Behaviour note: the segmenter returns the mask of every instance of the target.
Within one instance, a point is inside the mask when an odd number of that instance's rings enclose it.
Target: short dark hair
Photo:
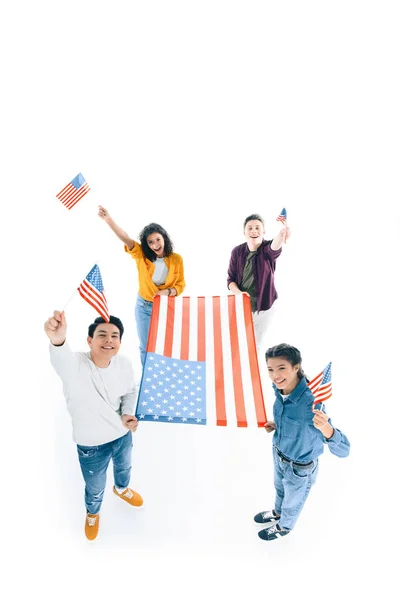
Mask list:
[[[88,332],[88,336],[92,338],[93,338],[94,333],[98,325],[104,323],[108,323],[101,317],[97,317],[93,323],[89,325]],[[109,323],[110,323],[114,325],[119,329],[120,335],[120,339],[122,339],[124,328],[122,323],[120,319],[116,317],[111,315],[110,318]]]
[[[299,369],[298,374],[299,379],[305,378],[307,382],[309,381],[304,372],[302,366],[302,358],[299,350],[295,347],[285,343],[281,343],[268,349],[265,354],[265,359],[268,360],[268,358],[283,358],[287,360],[292,366],[299,365]]]
[[[248,222],[253,220],[257,220],[261,222],[264,228],[265,228],[265,226],[263,218],[258,214],[251,214],[253,215],[249,215],[245,220],[243,226],[243,228],[244,230]]]
[[[154,233],[158,233],[163,236],[164,242],[164,256],[170,256],[173,252],[173,244],[171,238],[163,227],[156,223],[150,223],[149,225],[145,226],[142,230],[139,235],[139,241],[141,242],[143,254],[149,260],[153,262],[156,260],[157,256],[155,252],[148,247],[147,238],[148,236]]]

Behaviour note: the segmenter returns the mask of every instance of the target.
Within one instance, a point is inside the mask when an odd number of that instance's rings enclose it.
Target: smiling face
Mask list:
[[[107,367],[110,362],[111,358],[117,354],[120,348],[121,341],[120,338],[120,331],[116,325],[109,323],[100,323],[96,328],[93,334],[93,338],[88,336],[87,341],[90,348],[92,361],[98,366],[103,367]]]
[[[159,233],[151,233],[153,234],[148,235],[146,239],[148,245],[151,250],[155,253],[158,258],[162,257],[164,253],[164,246],[165,244],[163,236]]]
[[[279,390],[281,390],[284,395],[290,394],[295,388],[299,382],[298,373],[300,365],[292,365],[289,361],[282,357],[276,357],[272,358],[267,358],[267,364],[268,372],[271,379]]]
[[[244,234],[246,238],[249,249],[252,250],[258,247],[262,243],[264,232],[264,227],[262,222],[258,220],[251,220],[246,223],[244,230]]]

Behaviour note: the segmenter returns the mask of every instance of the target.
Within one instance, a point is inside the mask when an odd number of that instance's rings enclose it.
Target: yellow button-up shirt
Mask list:
[[[178,295],[182,293],[185,287],[184,273],[184,269],[182,257],[178,253],[173,253],[169,256],[165,258],[165,263],[168,269],[168,273],[166,279],[165,284],[158,286],[151,280],[155,270],[155,264],[144,256],[142,249],[141,244],[135,241],[133,249],[130,251],[126,245],[124,247],[125,251],[133,257],[136,261],[138,272],[139,294],[144,300],[153,301],[155,294],[160,290],[168,288],[175,288]]]

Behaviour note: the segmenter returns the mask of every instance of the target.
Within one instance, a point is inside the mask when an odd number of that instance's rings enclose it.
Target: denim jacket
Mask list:
[[[324,450],[324,443],[328,446],[329,450],[338,457],[345,457],[349,455],[350,444],[347,438],[339,429],[335,428],[333,435],[328,441],[323,435],[313,424],[314,415],[312,411],[314,398],[303,377],[291,394],[283,402],[282,395],[273,383],[276,398],[273,408],[274,420],[277,427],[273,437],[273,443],[282,454],[295,462],[306,463],[316,459]],[[314,408],[321,409],[321,403]],[[323,404],[322,409],[326,413]],[[329,418],[329,423],[333,426]]]

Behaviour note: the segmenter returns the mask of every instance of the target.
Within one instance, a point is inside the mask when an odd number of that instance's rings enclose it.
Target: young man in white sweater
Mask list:
[[[114,494],[135,507],[142,507],[143,501],[140,495],[129,487],[131,467],[132,432],[136,431],[138,422],[134,414],[137,392],[132,365],[127,357],[118,355],[124,329],[120,320],[112,315],[108,324],[100,316],[89,327],[87,340],[90,352],[72,352],[66,341],[67,324],[64,312],[54,311],[54,315],[45,322],[45,331],[50,340],[50,356],[52,365],[63,382],[63,390],[67,403],[67,407],[72,419],[73,438],[77,445],[78,455],[82,473],[85,481],[85,501],[87,512],[85,523],[85,535],[91,541],[97,537],[99,526],[100,510],[106,483],[106,472],[111,458],[113,462],[114,478]]]

